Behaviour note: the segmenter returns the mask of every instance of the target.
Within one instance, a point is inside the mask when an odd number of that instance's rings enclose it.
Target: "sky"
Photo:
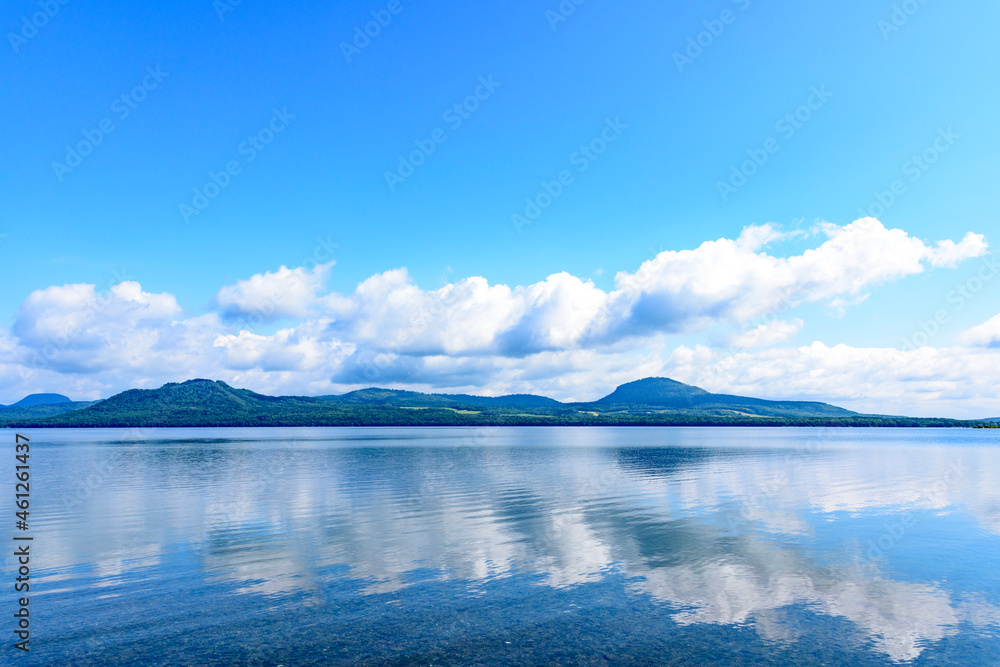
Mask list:
[[[395,1],[289,2],[275,6],[231,0],[156,3],[13,0],[0,9],[0,261],[0,404],[43,390],[89,401],[128,389],[205,376],[266,393],[320,395],[373,386],[489,394],[532,392],[567,400],[592,400],[633,379],[664,375],[711,390],[773,398],[822,400],[865,412],[973,418],[999,416],[1000,328],[997,161],[1000,145],[996,2],[850,1],[835,3],[741,0],[672,3],[527,0],[511,6]]]

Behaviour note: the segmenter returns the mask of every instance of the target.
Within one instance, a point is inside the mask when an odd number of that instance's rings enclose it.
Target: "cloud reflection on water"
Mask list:
[[[372,595],[403,591],[419,578],[465,583],[471,591],[484,582],[525,573],[536,575],[540,585],[561,588],[600,581],[612,572],[625,576],[632,591],[667,604],[676,624],[752,625],[765,640],[793,641],[798,635],[794,616],[783,611],[797,605],[849,621],[892,661],[911,661],[932,643],[955,634],[963,621],[978,627],[998,625],[1000,608],[900,569],[901,558],[927,545],[924,536],[950,517],[968,517],[993,540],[1000,529],[1000,457],[995,449],[964,446],[905,446],[905,439],[871,446],[868,433],[827,432],[828,441],[802,444],[818,431],[713,432],[726,445],[709,445],[708,433],[677,430],[664,442],[662,432],[639,430],[493,430],[475,435],[475,446],[451,432],[423,431],[424,441],[332,442],[316,430],[299,429],[269,443],[194,443],[166,445],[155,440],[113,450],[120,483],[103,489],[54,523],[51,553],[68,567],[88,553],[98,577],[145,565],[159,553],[166,564],[168,544],[190,543],[210,579],[237,582],[244,593],[319,595],[330,568],[339,567]],[[857,546],[879,537],[877,526],[909,512],[919,517],[878,559],[858,560]],[[67,527],[78,512],[104,517],[87,539]],[[138,561],[123,560],[123,554],[142,554]]]

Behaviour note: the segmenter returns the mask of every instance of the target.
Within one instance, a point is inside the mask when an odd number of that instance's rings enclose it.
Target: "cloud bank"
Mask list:
[[[12,402],[28,391],[58,391],[92,399],[126,388],[208,376],[266,392],[321,394],[377,384],[422,389],[474,391],[478,393],[537,392],[565,399],[595,399],[619,383],[650,375],[668,375],[715,390],[778,397],[811,397],[872,411],[942,414],[942,408],[985,410],[996,389],[985,376],[1000,370],[1000,316],[963,334],[956,348],[910,350],[813,345],[783,347],[801,335],[805,320],[785,314],[812,303],[840,315],[880,286],[987,254],[985,237],[969,232],[960,240],[929,243],[867,217],[843,226],[823,222],[808,232],[787,233],[772,225],[748,226],[737,238],[708,241],[693,249],[661,252],[632,271],[619,271],[612,290],[604,291],[589,280],[561,272],[524,287],[493,284],[483,277],[468,277],[433,290],[420,289],[404,267],[373,275],[347,294],[326,289],[333,261],[309,269],[280,267],[219,288],[206,314],[185,314],[174,295],[145,293],[137,281],[120,282],[104,294],[87,284],[52,286],[32,292],[21,305],[10,330],[0,330],[0,377],[9,389],[0,401]],[[783,258],[767,248],[794,238],[798,242],[814,240],[813,247]],[[724,349],[706,342],[720,328],[730,331]],[[679,345],[675,336],[706,337],[705,344]]]

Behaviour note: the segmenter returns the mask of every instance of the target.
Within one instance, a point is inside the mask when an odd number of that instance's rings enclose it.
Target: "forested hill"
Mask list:
[[[812,417],[846,417],[859,415],[854,412],[822,402],[776,401],[722,394],[714,394],[697,387],[685,384],[666,378],[647,378],[619,386],[615,391],[593,404],[606,408],[616,405],[626,408],[633,406],[648,406],[654,408],[693,409],[711,409],[766,416]]]
[[[313,397],[289,396],[275,397],[232,387],[222,381],[198,380],[167,384],[156,390],[127,390],[110,398],[53,415],[4,415],[0,409],[0,425],[10,427],[136,427],[291,426],[549,425],[682,425],[847,426],[970,426],[978,423],[945,419],[921,419],[858,414],[826,403],[768,400],[712,393],[665,378],[649,378],[620,386],[608,396],[592,402],[562,403],[542,396],[526,395],[487,397],[457,394],[432,394],[386,389],[370,388],[341,395]]]
[[[6,406],[0,405],[0,424],[14,420],[26,420],[39,419],[81,409],[90,406],[94,402],[75,402],[62,394],[43,393],[39,394],[32,394],[11,405]]]

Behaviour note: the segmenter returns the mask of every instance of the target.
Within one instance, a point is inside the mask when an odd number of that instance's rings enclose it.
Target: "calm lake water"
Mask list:
[[[3,431],[3,565],[0,663],[15,665],[332,665],[339,664],[438,665],[576,664],[731,665],[1000,665],[1000,433],[983,430],[584,428],[428,428],[424,429],[187,429],[26,431],[31,439],[31,654],[14,651],[13,465],[13,431]]]

